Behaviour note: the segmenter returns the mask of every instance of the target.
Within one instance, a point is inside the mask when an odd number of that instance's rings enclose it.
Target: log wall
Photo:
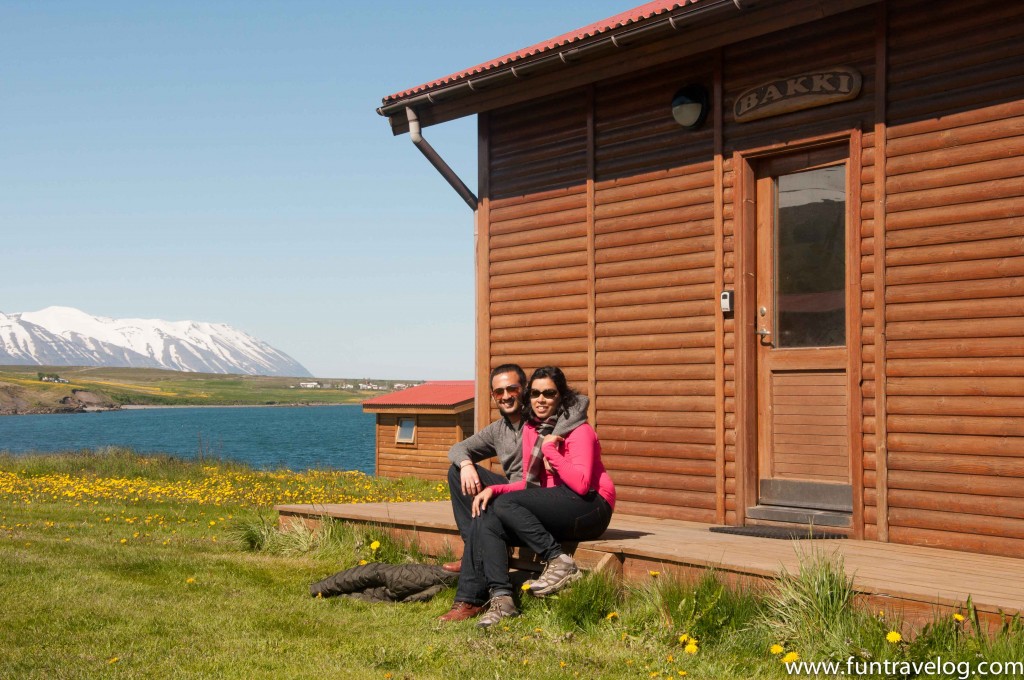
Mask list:
[[[628,512],[709,522],[715,521],[715,261],[713,136],[709,126],[697,132],[684,131],[666,113],[680,81],[709,82],[712,77],[707,60],[684,62],[647,73],[644,78],[617,79],[598,84],[594,96],[594,181],[593,185],[596,418],[604,460],[617,486],[618,507]]]
[[[1024,46],[1020,39],[1024,10],[1020,3],[940,3],[904,0],[889,7],[887,134],[885,153],[885,316],[886,338],[888,538],[892,541],[1024,556],[1024,357]]]

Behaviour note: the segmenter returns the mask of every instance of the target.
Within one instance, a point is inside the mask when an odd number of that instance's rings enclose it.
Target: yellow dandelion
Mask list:
[[[127,543],[127,539],[126,538],[123,538],[119,540],[121,544],[125,544]]]
[[[106,662],[109,664],[113,664],[119,661],[119,657],[115,656],[116,657],[112,657]]]
[[[534,631],[536,633],[542,633],[543,631],[543,629],[539,628],[535,628]]]
[[[651,673],[650,671],[649,677],[653,678],[660,677],[660,673],[656,672],[657,671],[652,671]]]
[[[652,577],[657,577],[660,575],[660,571],[649,571],[649,575]]]
[[[530,588],[530,582],[526,582],[521,586],[521,590],[525,592],[529,590]]]
[[[190,577],[185,580],[186,584],[190,585],[196,583],[196,579],[194,577]]]
[[[214,526],[216,525],[216,521],[212,520],[209,522],[209,526],[213,527]]]
[[[963,622],[966,618],[961,614],[957,612],[953,614],[953,616],[954,620],[958,622]]]
[[[559,662],[560,668],[564,668],[568,665],[565,663],[567,662],[561,661]]]
[[[684,633],[679,636],[678,640],[679,640],[680,644],[686,644],[690,639],[689,635],[685,633]]]
[[[779,644],[773,644],[770,648],[770,653],[774,655],[778,655],[784,652],[784,647]]]
[[[381,542],[374,540],[370,545],[370,547],[371,551],[375,551],[379,549],[381,544],[379,543]]]
[[[674,662],[674,655],[670,654],[666,657],[666,661],[670,663],[673,662]]]
[[[899,632],[895,631],[890,631],[886,636],[887,641],[894,644],[898,643],[902,641],[902,636]]]
[[[677,674],[681,677],[688,675],[688,672],[684,670],[679,670]]]
[[[605,616],[606,620],[611,620],[619,617],[619,614],[616,612],[611,612]]]
[[[781,663],[788,665],[796,661],[800,658],[798,653],[791,651],[781,658]]]
[[[358,564],[360,565],[364,565],[368,564],[367,560],[363,559],[364,560],[360,560]]]
[[[690,655],[696,655],[698,652],[698,647],[696,643],[691,640],[684,648],[684,652]]]
[[[323,596],[322,592],[317,592],[316,597],[318,599],[322,599],[323,597]]]

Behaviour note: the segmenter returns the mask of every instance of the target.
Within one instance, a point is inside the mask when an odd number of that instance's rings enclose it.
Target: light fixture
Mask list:
[[[706,119],[709,106],[708,92],[703,86],[695,84],[685,86],[676,92],[671,103],[672,116],[679,125],[688,129],[694,129],[700,127]]]

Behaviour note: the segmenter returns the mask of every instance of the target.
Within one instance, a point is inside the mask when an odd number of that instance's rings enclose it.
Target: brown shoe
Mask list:
[[[461,573],[461,560],[459,561],[447,562],[442,565],[442,569],[448,572],[455,573]]]
[[[454,622],[463,621],[476,616],[483,610],[483,606],[470,604],[466,602],[456,601],[448,612],[438,618],[438,621],[445,622]]]

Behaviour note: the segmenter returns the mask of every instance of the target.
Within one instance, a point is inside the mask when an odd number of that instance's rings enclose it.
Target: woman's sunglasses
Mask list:
[[[521,390],[520,385],[515,384],[497,388],[492,390],[492,394],[496,399],[501,398],[506,392],[509,396],[514,397],[519,395]]]
[[[529,393],[530,398],[534,399],[538,398],[542,396],[547,399],[553,399],[558,396],[559,393],[557,389],[547,389],[543,390],[531,389]]]

